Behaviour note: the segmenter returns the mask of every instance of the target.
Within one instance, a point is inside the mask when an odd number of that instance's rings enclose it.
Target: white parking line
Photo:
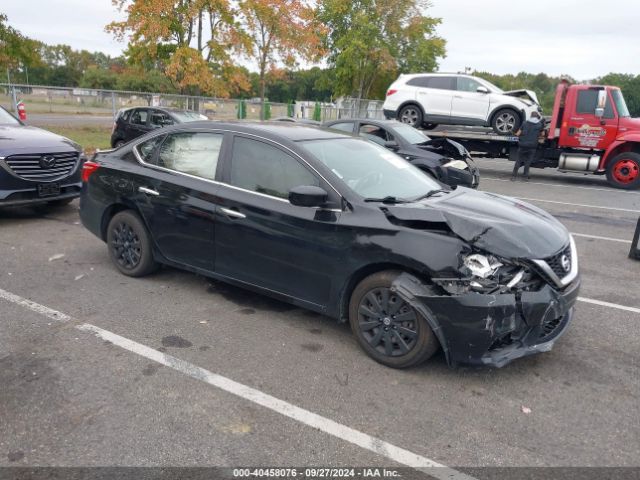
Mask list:
[[[571,232],[572,237],[573,236],[602,240],[631,244],[633,242],[630,240],[621,239],[610,237],[599,236],[593,235],[583,234]]]
[[[607,207],[595,205],[581,204],[558,201],[549,200],[523,197],[512,197],[519,199],[529,201],[549,203],[558,204],[567,206],[575,206],[588,208],[601,209],[607,210],[629,212],[636,213],[640,214],[640,210],[619,208],[615,207]]]
[[[559,183],[551,183],[531,181],[527,184],[534,185],[541,185],[560,188],[569,189],[581,189],[599,191],[604,191],[610,193],[616,193],[628,195],[640,195],[640,192],[637,192],[612,188],[604,188],[583,186],[575,185],[571,185]],[[481,181],[490,180],[488,181],[511,182],[511,180],[507,179],[502,179],[491,177],[481,176]],[[522,185],[519,182],[518,185]]]
[[[627,311],[635,313],[640,313],[640,308],[626,306],[612,303],[583,297],[578,297],[579,301],[583,302],[616,309]]]
[[[149,347],[93,325],[84,323],[76,326],[77,329],[94,334],[100,338],[138,355],[166,366],[186,375],[283,415],[306,425],[353,444],[403,465],[421,470],[433,477],[444,480],[475,480],[474,478],[456,470],[372,436],[349,427],[248,386]],[[0,298],[21,306],[47,317],[69,322],[74,319],[67,315],[0,289]]]

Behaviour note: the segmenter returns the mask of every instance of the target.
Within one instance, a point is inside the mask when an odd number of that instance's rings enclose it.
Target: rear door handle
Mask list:
[[[240,212],[235,210],[229,209],[223,207],[219,207],[220,212],[224,214],[228,217],[233,218],[242,219],[247,218],[245,217],[247,216]]]
[[[160,193],[152,189],[151,189],[144,187],[139,187],[138,190],[139,192],[154,196],[159,196],[160,194]]]

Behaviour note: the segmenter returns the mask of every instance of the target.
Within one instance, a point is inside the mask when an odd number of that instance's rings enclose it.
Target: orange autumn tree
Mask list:
[[[249,82],[233,62],[233,57],[250,47],[246,37],[239,31],[236,19],[238,12],[231,0],[113,0],[113,4],[127,15],[124,20],[110,23],[105,29],[121,41],[128,35],[129,43],[127,54],[133,64],[161,69],[179,90],[225,97],[250,88]]]
[[[246,56],[257,64],[259,71],[260,97],[264,105],[266,85],[266,74],[270,71],[277,71],[278,64],[283,64],[288,67],[294,67],[298,60],[317,61],[323,53],[321,40],[322,26],[317,22],[315,9],[301,0],[240,0],[239,5],[243,30],[250,43],[250,48],[245,51]]]

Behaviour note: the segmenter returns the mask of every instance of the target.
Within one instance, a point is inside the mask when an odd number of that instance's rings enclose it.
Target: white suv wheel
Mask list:
[[[419,123],[421,119],[421,112],[415,107],[410,106],[402,109],[400,113],[400,117],[399,120],[403,123],[408,124],[415,127],[420,127]]]
[[[495,121],[495,126],[499,133],[503,133],[505,134],[513,132],[516,125],[517,120],[515,114],[507,111],[499,114]]]

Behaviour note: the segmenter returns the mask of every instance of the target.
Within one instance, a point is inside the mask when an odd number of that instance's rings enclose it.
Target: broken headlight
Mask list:
[[[473,253],[463,258],[462,265],[459,269],[462,278],[452,279],[441,279],[436,282],[450,294],[462,294],[472,292],[489,294],[494,293],[505,293],[517,287],[523,289],[528,290],[534,287],[537,280],[534,274],[526,268],[513,262],[498,258],[489,254]]]
[[[463,170],[468,169],[468,165],[465,161],[461,160],[453,160],[452,158],[452,160],[441,166],[448,168],[453,168],[459,170]]]

